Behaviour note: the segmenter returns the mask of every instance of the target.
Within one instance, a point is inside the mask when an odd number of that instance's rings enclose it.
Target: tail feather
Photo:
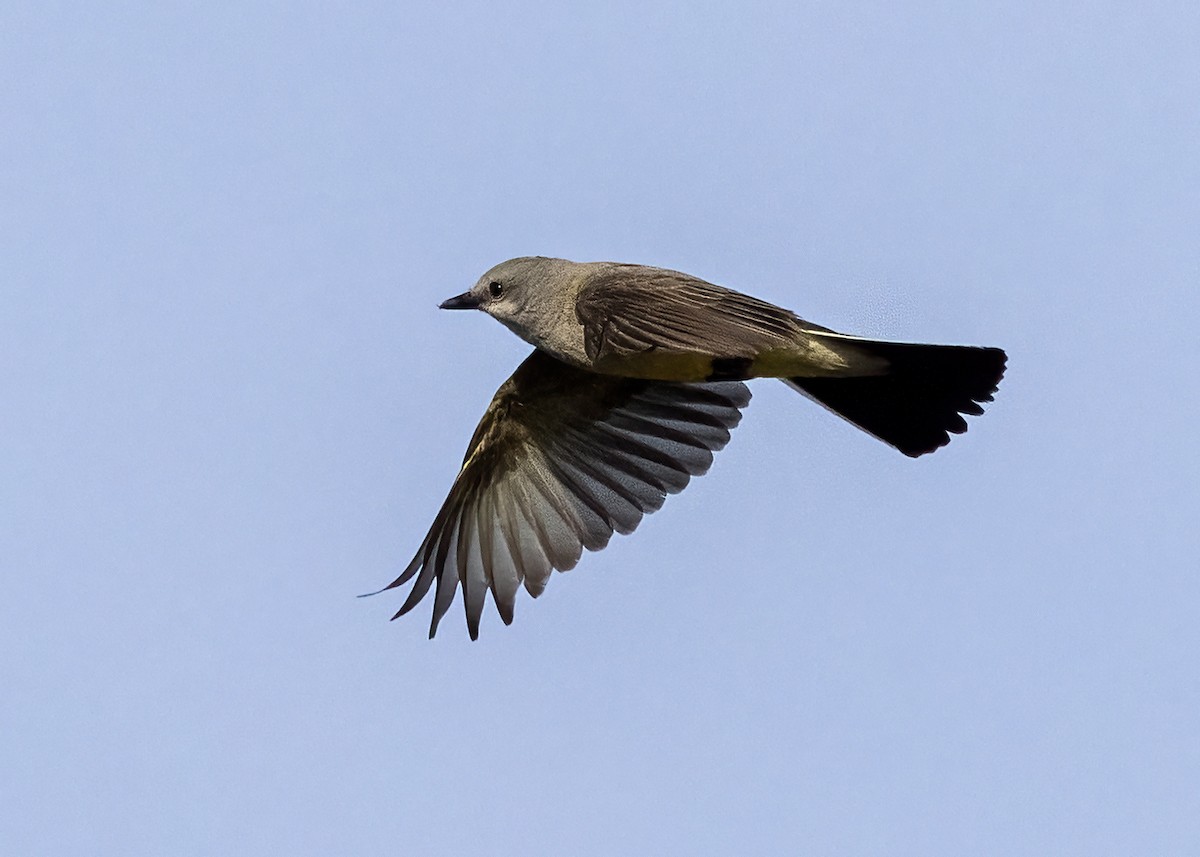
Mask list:
[[[968,428],[961,414],[978,415],[984,413],[980,403],[991,401],[1005,370],[1006,352],[995,348],[897,343],[855,339],[854,344],[871,355],[885,359],[889,365],[886,374],[858,377],[798,377],[785,380],[788,384],[850,422],[913,458],[931,452],[949,443],[950,433],[961,434]]]

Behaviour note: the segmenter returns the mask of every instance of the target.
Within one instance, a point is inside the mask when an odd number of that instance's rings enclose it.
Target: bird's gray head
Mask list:
[[[544,257],[519,257],[501,263],[487,271],[469,291],[443,302],[440,307],[444,309],[481,309],[533,344],[542,346],[562,322],[574,322],[575,280],[572,270],[581,266],[567,260]]]

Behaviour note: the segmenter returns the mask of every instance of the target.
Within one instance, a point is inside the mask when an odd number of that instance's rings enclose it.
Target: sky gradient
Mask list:
[[[47,4],[9,0],[0,18],[0,580],[0,836],[6,854],[1080,854],[1189,854],[1200,841],[1200,663],[1196,325],[1200,300],[1200,13],[1194,4],[697,3],[497,4]],[[754,382],[754,401],[709,475],[518,608],[508,629],[488,606],[479,642],[469,642],[457,604],[429,643],[427,607],[389,624],[403,596],[354,597],[390,582],[422,541],[487,401],[529,348],[485,315],[436,311],[499,260],[529,253],[671,266],[770,300],[836,330],[904,340],[1004,346],[1010,367],[993,406],[946,449],[913,462],[774,382]]]

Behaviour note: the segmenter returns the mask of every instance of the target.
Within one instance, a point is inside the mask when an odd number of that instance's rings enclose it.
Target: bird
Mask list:
[[[470,639],[477,640],[487,592],[506,626],[513,622],[516,596],[522,585],[534,599],[542,593],[553,571],[573,569],[584,551],[601,551],[614,533],[629,534],[649,514],[711,466],[714,453],[725,447],[751,396],[746,380],[776,378],[867,433],[913,458],[935,451],[968,428],[963,415],[981,415],[1004,375],[1007,354],[1000,348],[894,342],[848,335],[807,321],[787,309],[678,271],[628,263],[590,262],[537,256],[513,258],[490,268],[470,290],[440,303],[442,309],[483,311],[535,348],[496,392],[472,436],[456,479],[412,561],[382,592],[414,582],[393,620],[408,613],[434,588],[431,640],[460,587]]]

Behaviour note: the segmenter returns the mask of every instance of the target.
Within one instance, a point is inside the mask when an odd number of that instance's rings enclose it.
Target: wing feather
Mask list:
[[[544,590],[552,571],[574,568],[584,551],[605,548],[614,533],[631,533],[645,516],[661,507],[667,495],[682,490],[692,477],[708,471],[714,452],[725,446],[749,399],[749,390],[739,382],[688,384],[644,381],[590,373],[570,366],[536,350],[499,389],[473,436],[458,477],[411,562],[387,589],[414,582],[397,616],[406,614],[434,588],[432,637],[461,584],[467,625],[472,639],[477,637],[488,590],[504,623],[512,622],[517,591],[523,585],[534,598]]]
[[[469,634],[473,640],[477,638],[486,595],[489,588],[488,578],[491,572],[491,565],[484,566],[482,555],[482,540],[478,525],[478,511],[479,505],[478,501],[473,506],[464,507],[457,546],[457,561],[459,578],[463,591],[463,602]]]
[[[535,599],[542,593],[553,569],[553,563],[547,545],[549,540],[538,520],[537,516],[540,511],[537,505],[540,497],[528,483],[524,474],[514,474],[510,480],[513,515],[517,522],[514,532],[518,535],[522,561],[523,583],[526,589]]]
[[[500,501],[499,494],[501,490],[498,485],[496,492],[485,492],[481,498],[478,510],[482,535],[486,533],[484,544],[489,546],[480,559],[490,570],[493,599],[504,623],[511,624],[514,614],[516,593],[520,585],[521,578],[504,531],[506,525],[503,513],[499,510]]]
[[[589,494],[595,508],[603,513],[610,529],[622,534],[630,533],[636,526],[649,505],[637,491],[638,485],[644,485],[655,496],[666,496],[657,486],[632,480],[622,482],[621,475],[603,471],[599,463],[595,464],[585,455],[571,455],[571,451],[556,447],[556,467]],[[598,550],[604,547],[608,540],[606,535],[603,543],[589,549]]]
[[[435,634],[439,623],[451,605],[459,583],[459,575],[457,571],[457,544],[462,515],[462,507],[457,507],[451,523],[442,533],[436,554],[437,584],[434,597],[434,607],[429,634],[431,639]]]

